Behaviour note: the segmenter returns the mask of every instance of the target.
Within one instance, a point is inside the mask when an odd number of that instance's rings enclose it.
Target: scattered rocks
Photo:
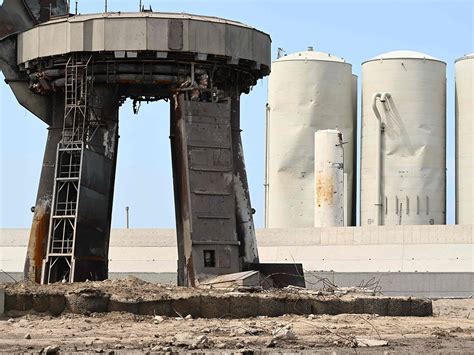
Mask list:
[[[269,348],[275,348],[277,344],[277,341],[274,339],[272,339],[267,343],[266,347]]]
[[[291,325],[286,325],[286,326],[275,329],[272,334],[274,340],[293,340],[297,339],[296,335],[293,330]]]
[[[154,323],[156,324],[161,323],[166,320],[165,319],[165,318],[161,316],[155,316],[154,319]]]
[[[207,345],[209,341],[208,337],[206,335],[202,335],[195,337],[192,334],[188,333],[177,333],[172,339],[172,344],[176,346],[187,346],[194,349],[197,348],[203,347]]]
[[[59,346],[55,345],[51,345],[49,346],[48,346],[43,349],[42,349],[41,353],[48,354],[53,354],[58,353],[60,349]]]
[[[31,335],[30,334],[26,334],[24,337],[24,339],[28,339],[26,340],[31,339]]]
[[[384,340],[376,339],[360,338],[356,338],[356,343],[357,347],[375,347],[388,346],[388,341]]]

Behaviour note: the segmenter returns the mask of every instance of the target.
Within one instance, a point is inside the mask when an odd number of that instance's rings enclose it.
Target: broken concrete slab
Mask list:
[[[226,288],[249,287],[256,287],[261,286],[262,281],[262,277],[258,271],[245,271],[243,272],[233,273],[210,278],[200,283],[199,287],[220,288]]]
[[[167,317],[185,317],[189,315],[193,318],[245,318],[259,316],[277,317],[286,314],[306,315],[310,314],[317,315],[326,314],[333,315],[345,313],[354,314],[377,314],[381,316],[432,316],[432,304],[430,300],[413,298],[402,298],[353,294],[338,296],[331,294],[310,293],[305,290],[272,290],[253,292],[241,292],[164,286],[150,283],[138,283],[125,280],[65,285],[51,285],[9,284],[5,286],[5,312],[25,312],[48,313],[56,316],[64,312],[83,314],[95,312],[124,312],[143,315],[151,315]]]

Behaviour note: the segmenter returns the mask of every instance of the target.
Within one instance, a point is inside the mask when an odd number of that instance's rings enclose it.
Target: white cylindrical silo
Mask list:
[[[361,225],[406,225],[445,224],[446,126],[446,63],[425,54],[411,51],[396,51],[383,54],[363,63],[362,68],[362,121],[361,184]]]
[[[473,187],[474,181],[474,52],[456,60],[455,66],[456,84],[456,190],[456,224],[474,224],[474,191]]]
[[[341,132],[337,130],[319,130],[314,135],[314,165],[315,187],[314,212],[314,227],[329,227],[344,226],[344,209],[345,205],[344,200],[346,197],[344,191],[344,158],[343,137]]]
[[[345,141],[345,171],[348,177],[348,214],[351,218],[354,212],[352,194],[355,184],[354,153],[355,149],[356,127],[353,112],[353,87],[352,66],[341,58],[322,52],[306,51],[285,56],[273,62],[269,83],[267,112],[266,193],[266,227],[271,228],[300,227],[314,227],[314,134],[317,130],[337,128],[343,134]],[[349,225],[356,221],[351,219]]]

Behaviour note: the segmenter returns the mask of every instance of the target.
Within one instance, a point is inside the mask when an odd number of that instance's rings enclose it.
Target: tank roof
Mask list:
[[[409,50],[398,50],[396,51],[392,51],[384,53],[363,62],[364,63],[372,61],[382,60],[401,59],[420,59],[437,61],[445,63],[443,61],[427,54],[420,52]]]
[[[291,53],[293,54],[286,55],[274,61],[275,62],[289,61],[300,60],[323,61],[337,62],[342,63],[346,63],[345,59],[340,57],[335,56],[329,53],[314,51],[300,51],[302,52]]]
[[[454,61],[456,62],[468,59],[473,59],[474,57],[474,51],[473,53],[467,54],[464,55],[464,56],[457,59]]]

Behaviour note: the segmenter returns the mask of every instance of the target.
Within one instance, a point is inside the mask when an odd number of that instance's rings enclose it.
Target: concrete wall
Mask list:
[[[309,287],[320,287],[316,280],[321,277],[326,277],[340,286],[357,285],[370,279],[380,280],[379,284],[385,294],[441,297],[446,296],[468,296],[474,293],[473,268],[474,242],[473,225],[449,225],[443,226],[352,227],[340,228],[264,229],[257,230],[260,257],[262,262],[302,262],[306,273]],[[132,274],[151,281],[172,282],[176,279],[177,255],[175,231],[170,229],[116,229],[112,231],[110,253],[110,277],[119,277]],[[29,230],[25,229],[1,229],[0,234],[0,269],[7,272],[16,278],[21,278]],[[6,282],[10,278],[0,271],[0,281]]]

